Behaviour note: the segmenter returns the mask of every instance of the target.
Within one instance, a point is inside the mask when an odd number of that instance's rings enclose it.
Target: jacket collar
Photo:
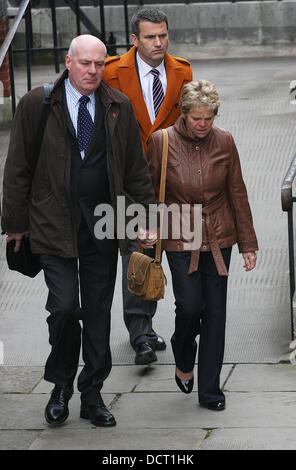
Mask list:
[[[167,91],[163,102],[154,124],[151,129],[151,123],[142,92],[140,82],[138,75],[136,60],[135,56],[137,48],[134,45],[130,50],[121,56],[118,62],[118,78],[121,91],[127,95],[133,104],[137,119],[141,126],[147,133],[151,130],[159,128],[171,111],[172,107],[176,105],[175,100],[175,96],[177,96],[183,84],[185,74],[184,69],[181,64],[174,57],[167,53],[165,55],[164,60],[167,78]]]
[[[205,144],[210,140],[213,133],[213,126],[207,136],[203,138],[196,137],[188,130],[186,125],[185,116],[181,114],[177,120],[173,127],[177,132],[180,135],[186,140],[190,141],[193,143],[201,145]]]
[[[120,57],[119,65],[119,68],[135,68],[136,66],[136,60],[135,56],[137,48],[134,45],[131,49]],[[183,71],[182,65],[172,56],[170,54],[166,53],[164,59],[166,67],[169,67],[174,69],[177,70]]]
[[[125,99],[119,92],[108,85],[102,80],[97,90],[99,94],[102,104],[106,109],[110,104],[115,103],[122,103]],[[65,70],[61,75],[55,82],[51,95],[51,103],[57,102],[62,103],[63,99],[63,85],[64,81],[68,76],[68,70]]]
[[[144,99],[138,74],[136,56],[135,56],[137,48],[134,45],[130,50],[121,56],[118,62],[118,72],[119,88],[131,101],[138,121],[142,128],[150,129],[151,125],[150,119]]]

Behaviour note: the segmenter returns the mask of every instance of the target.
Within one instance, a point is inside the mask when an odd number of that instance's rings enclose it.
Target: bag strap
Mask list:
[[[164,203],[165,197],[166,173],[167,171],[168,145],[168,134],[166,129],[162,129],[163,137],[162,156],[161,175],[160,184],[159,197],[159,201],[161,204]],[[156,262],[160,262],[161,254],[161,239],[163,223],[163,207],[161,206],[159,211],[160,215],[160,223],[158,229],[158,240],[156,246],[156,254],[155,258]]]
[[[159,199],[160,204],[164,203],[165,198],[165,194],[166,174],[167,168],[168,146],[168,134],[166,129],[162,129],[163,136],[162,151],[161,177],[160,182]],[[156,262],[160,263],[161,255],[161,238],[163,222],[163,207],[160,207],[159,211],[160,215],[160,222],[159,226],[157,230],[157,239],[155,259]],[[139,243],[138,252],[142,253],[143,249]]]
[[[41,117],[38,128],[33,155],[33,163],[31,167],[32,175],[32,180],[34,175],[38,160],[44,132],[45,126],[49,115],[50,109],[50,95],[54,85],[53,83],[46,83],[44,86],[44,102],[43,100],[44,105],[42,111]]]

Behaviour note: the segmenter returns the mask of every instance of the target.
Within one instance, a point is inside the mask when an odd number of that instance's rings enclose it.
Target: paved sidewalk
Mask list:
[[[289,288],[286,214],[282,213],[280,203],[280,189],[283,177],[296,148],[296,108],[289,103],[289,81],[295,78],[295,59],[291,57],[264,58],[224,59],[193,61],[194,76],[211,80],[217,85],[222,104],[216,124],[230,130],[234,135],[241,157],[242,167],[248,190],[260,247],[258,265],[254,272],[246,274],[242,267],[242,258],[234,248],[229,283],[227,331],[225,357],[221,378],[226,397],[227,406],[225,411],[218,413],[201,408],[197,403],[196,385],[192,394],[188,396],[181,393],[174,382],[174,362],[169,342],[174,322],[174,309],[170,278],[165,300],[160,301],[155,320],[155,329],[164,336],[168,345],[167,351],[158,352],[158,362],[148,367],[134,366],[134,357],[122,319],[120,263],[112,314],[111,344],[114,366],[103,388],[103,398],[117,419],[117,427],[108,429],[96,428],[86,421],[79,418],[79,395],[76,390],[70,404],[70,416],[65,425],[59,428],[48,428],[43,415],[52,385],[43,381],[43,365],[49,350],[45,309],[46,291],[41,274],[33,281],[8,271],[5,264],[4,237],[0,241],[0,339],[4,348],[4,363],[0,367],[0,449],[22,449],[39,450],[74,449],[110,451],[115,450],[232,450],[255,449],[296,450],[296,368],[288,362],[290,337]],[[55,76],[49,68],[39,67],[33,78],[33,86],[50,80]],[[1,131],[0,170],[2,175],[8,141],[8,132]],[[24,91],[24,70],[17,73],[17,93],[21,96]]]
[[[295,415],[296,369],[290,364],[224,364],[222,374],[222,380],[227,402],[226,410],[222,412],[214,412],[201,408],[197,403],[197,393],[187,396],[178,391],[173,379],[174,373],[174,365],[156,365],[144,368],[132,365],[122,366],[114,366],[109,379],[105,382],[103,397],[105,402],[111,409],[117,420],[117,427],[108,429],[96,428],[86,421],[79,418],[79,394],[75,393],[70,403],[70,416],[65,425],[59,428],[49,428],[44,419],[43,412],[49,397],[50,385],[42,380],[43,367],[5,367],[0,369],[1,378],[0,423],[0,449],[63,450],[164,450],[238,450],[247,449],[260,450],[273,449],[296,450],[295,429]]]

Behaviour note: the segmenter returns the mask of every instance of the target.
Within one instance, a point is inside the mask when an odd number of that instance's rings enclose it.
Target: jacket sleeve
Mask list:
[[[28,206],[28,202],[31,189],[32,175],[32,160],[34,152],[34,142],[37,129],[41,114],[42,106],[35,106],[38,102],[42,103],[42,86],[26,94],[19,102],[13,121],[10,136],[10,141],[4,170],[3,185],[3,208],[1,222],[3,232],[22,232],[29,229]]]
[[[120,57],[118,56],[114,56],[116,57],[111,57],[106,59],[106,61],[104,69],[103,79],[106,83],[114,88],[120,90],[121,92],[121,89],[118,77],[118,64]]]
[[[188,82],[192,81],[193,79],[192,67],[190,65],[189,77],[188,78]]]
[[[126,103],[127,109],[127,120],[128,133],[124,174],[123,185],[126,192],[130,195],[134,202],[142,204],[147,210],[149,205],[156,203],[155,198],[146,157],[144,153],[139,127],[130,101],[128,99]]]
[[[253,221],[250,207],[249,205],[247,192],[242,175],[239,155],[233,138],[230,134],[231,144],[231,158],[227,186],[228,195],[235,222],[238,235],[238,245],[240,253],[244,253],[258,250],[258,243],[253,225]]]
[[[148,163],[152,181],[152,183],[156,197],[158,198],[160,182],[161,172],[161,162],[162,148],[161,131],[155,131],[150,137],[148,141],[147,155]]]

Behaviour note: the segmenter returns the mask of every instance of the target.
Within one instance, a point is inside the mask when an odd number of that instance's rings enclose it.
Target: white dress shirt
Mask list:
[[[66,99],[69,113],[75,130],[76,135],[77,137],[77,121],[79,105],[79,100],[82,95],[77,90],[70,82],[69,78],[66,78],[64,82],[65,84]],[[88,95],[90,99],[87,104],[87,108],[90,114],[93,122],[95,118],[95,93],[90,94],[92,95]],[[80,153],[83,159],[85,151],[83,149]]]
[[[167,87],[167,80],[164,62],[164,59],[158,67],[152,67],[149,65],[141,58],[137,51],[136,57],[139,75],[143,96],[150,118],[152,124],[154,123],[155,119],[152,88],[153,90],[153,80],[154,78],[152,73],[150,73],[151,69],[155,68],[160,72],[159,77],[162,84],[164,95],[165,95]]]

